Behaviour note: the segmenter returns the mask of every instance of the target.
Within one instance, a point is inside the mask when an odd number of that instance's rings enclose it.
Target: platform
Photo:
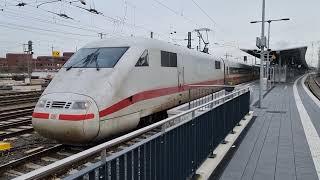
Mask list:
[[[290,180],[294,179],[301,180],[309,180],[318,179],[320,171],[319,172],[320,140],[319,136],[320,130],[320,101],[316,102],[311,97],[311,93],[306,91],[302,83],[305,78],[298,78],[283,84],[277,84],[270,92],[266,93],[263,103],[263,108],[258,108],[254,105],[259,103],[252,103],[251,109],[254,111],[254,116],[257,116],[252,126],[229,162],[226,166],[220,177],[221,180],[247,180],[251,179],[258,180],[268,180],[272,179],[281,180]],[[253,88],[256,92],[259,89],[257,85]],[[258,94],[254,92],[256,98]]]

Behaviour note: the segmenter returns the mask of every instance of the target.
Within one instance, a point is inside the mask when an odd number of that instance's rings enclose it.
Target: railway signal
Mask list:
[[[28,41],[28,51],[31,52],[32,52],[33,48],[33,44],[32,41]]]
[[[27,56],[27,62],[28,76],[27,83],[29,83],[31,78],[31,74],[30,63],[30,59],[32,59],[33,49],[33,43],[30,39],[27,43],[28,44],[23,44],[24,46],[24,50],[25,49],[27,49],[23,51],[29,55],[31,55],[31,57]],[[25,47],[26,45],[28,47],[26,48]]]

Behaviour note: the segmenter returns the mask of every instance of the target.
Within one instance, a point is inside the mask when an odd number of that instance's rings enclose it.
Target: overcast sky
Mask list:
[[[99,38],[98,33],[105,33],[104,37],[119,36],[138,36],[149,37],[150,31],[154,31],[155,38],[179,44],[184,45],[187,32],[197,28],[207,27],[213,30],[209,35],[213,54],[215,48],[226,48],[234,46],[242,48],[255,48],[255,37],[260,36],[261,24],[249,24],[250,21],[261,19],[261,0],[255,0],[141,0],[86,0],[88,5],[84,6],[79,3],[73,3],[73,6],[65,2],[61,2],[46,4],[36,7],[47,0],[0,0],[0,21],[0,56],[4,56],[8,52],[22,52],[22,44],[31,39],[34,43],[35,56],[51,54],[52,45],[55,50],[66,51],[74,51],[89,42]],[[288,22],[273,22],[271,28],[271,48],[285,48],[309,45],[307,57],[309,63],[316,64],[320,37],[320,14],[318,10],[320,6],[320,0],[266,0],[266,19],[291,18]],[[86,8],[94,8],[104,15],[95,15],[77,7],[75,5]],[[74,19],[64,19],[48,11],[65,14]],[[23,1],[28,4],[23,7],[14,6]],[[175,30],[176,34],[170,35]]]

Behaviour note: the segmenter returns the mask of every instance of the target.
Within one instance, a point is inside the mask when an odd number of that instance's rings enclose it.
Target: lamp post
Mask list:
[[[226,74],[227,76],[226,67],[225,60],[224,59],[220,57],[220,58],[223,62],[224,66],[223,68],[224,72],[224,80],[223,81],[225,86],[226,84]]]
[[[259,108],[262,108],[262,99],[263,97],[262,92],[263,70],[264,55],[265,39],[265,0],[263,0],[262,3],[262,21],[261,36],[259,40],[258,38],[259,43],[258,43],[261,49],[261,53],[260,72],[260,80],[259,97]]]
[[[267,42],[268,53],[266,67],[266,72],[267,80],[270,78],[269,77],[269,71],[270,55],[269,57],[270,49],[271,49],[270,46],[270,32],[271,22],[282,21],[288,21],[291,19],[289,18],[283,18],[281,19],[271,19],[266,21],[264,21],[268,23],[268,44]],[[263,21],[251,21],[250,23],[254,24],[255,23],[260,23]],[[267,82],[267,86],[268,84],[268,80]]]

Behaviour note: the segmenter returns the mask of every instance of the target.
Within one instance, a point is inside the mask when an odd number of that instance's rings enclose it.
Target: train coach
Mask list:
[[[189,85],[222,84],[229,82],[236,84],[251,80],[257,76],[252,66],[229,62],[220,58],[211,55],[161,41],[152,39],[132,38],[123,38],[102,40],[88,44],[79,50],[72,56],[55,76],[43,93],[36,106],[32,118],[33,128],[41,135],[67,144],[82,144],[96,141],[134,129],[145,120],[158,113],[188,101],[188,95]]]

